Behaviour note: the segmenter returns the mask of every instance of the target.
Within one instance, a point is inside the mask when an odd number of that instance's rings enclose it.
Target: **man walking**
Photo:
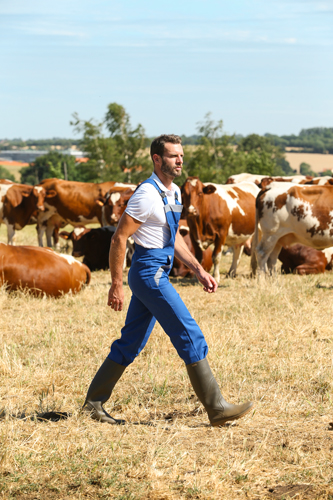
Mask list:
[[[161,135],[152,142],[150,151],[154,167],[153,175],[140,185],[130,199],[111,242],[110,255],[110,266],[112,282],[107,303],[115,311],[121,311],[124,303],[123,279],[122,272],[127,240],[132,235],[135,242],[135,251],[128,277],[128,282],[132,292],[132,296],[124,326],[121,331],[121,337],[112,344],[110,353],[96,374],[88,390],[83,410],[89,411],[94,419],[112,424],[123,423],[109,415],[102,406],[110,397],[115,385],[127,367],[143,349],[157,320],[168,335],[177,352],[184,362],[195,393],[207,411],[211,425],[218,426],[228,421],[237,419],[249,412],[254,403],[249,402],[239,405],[228,404],[223,398],[207,361],[208,346],[200,329],[176,291],[169,281],[168,276],[172,266],[174,255],[193,271],[206,292],[213,293],[218,288],[215,279],[205,271],[191,253],[178,230],[178,225],[182,210],[180,190],[172,181],[181,175],[183,162],[183,150],[180,137],[173,135]]]

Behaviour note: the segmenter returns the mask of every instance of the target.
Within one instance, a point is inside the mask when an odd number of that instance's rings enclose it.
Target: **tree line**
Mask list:
[[[142,124],[132,126],[130,116],[122,105],[115,103],[110,103],[102,120],[83,120],[74,112],[71,124],[75,133],[81,136],[75,143],[87,153],[88,161],[78,164],[72,155],[64,155],[54,150],[43,156],[39,157],[27,167],[21,169],[21,183],[36,184],[44,179],[52,177],[85,182],[102,182],[108,180],[137,183],[150,176],[152,164],[149,154],[149,146],[152,139],[147,137]],[[263,136],[252,134],[245,137],[223,133],[223,120],[213,121],[211,113],[207,113],[201,122],[197,124],[197,134],[190,137],[182,136],[185,158],[182,177],[177,180],[180,184],[189,176],[198,176],[204,182],[224,183],[230,175],[245,172],[270,176],[290,175],[295,174],[285,158],[284,143],[279,143],[276,136],[267,134]],[[317,136],[320,131],[333,129],[310,129],[318,131]],[[302,137],[308,135],[302,130]]]

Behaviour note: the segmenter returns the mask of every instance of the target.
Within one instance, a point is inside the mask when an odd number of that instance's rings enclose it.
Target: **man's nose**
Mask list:
[[[183,163],[183,157],[179,155],[178,155],[177,159],[178,163],[182,163],[181,164]]]

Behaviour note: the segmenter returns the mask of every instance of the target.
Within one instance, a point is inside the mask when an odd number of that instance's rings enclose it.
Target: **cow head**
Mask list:
[[[84,252],[85,248],[83,244],[82,246],[82,237],[91,231],[91,229],[88,229],[84,227],[79,226],[74,228],[73,232],[61,231],[59,234],[60,237],[66,240],[71,240],[73,245],[73,249],[72,254],[75,257],[80,257],[84,255]]]
[[[133,189],[130,188],[126,189],[111,190],[107,193],[103,209],[103,225],[116,225],[124,212],[126,208],[127,204],[133,193]]]
[[[40,186],[34,186],[32,192],[33,195],[36,199],[36,208],[41,211],[43,211],[45,210],[44,203],[46,192],[44,188]]]
[[[208,195],[213,193],[216,191],[216,187],[211,184],[205,186],[199,179],[198,177],[188,177],[181,188],[183,207],[184,205],[183,213],[183,217],[189,217],[198,216],[200,212],[200,208],[203,202],[204,195]]]

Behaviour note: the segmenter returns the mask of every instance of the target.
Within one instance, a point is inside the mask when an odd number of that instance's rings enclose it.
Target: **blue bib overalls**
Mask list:
[[[157,189],[163,200],[166,217],[171,233],[170,240],[163,249],[155,248],[149,249],[136,244],[131,266],[128,276],[128,282],[132,292],[132,297],[128,310],[125,324],[121,331],[121,337],[113,343],[108,357],[115,362],[124,366],[128,366],[142,350],[146,344],[156,321],[157,320],[168,335],[179,355],[184,361],[186,365],[202,360],[207,356],[208,347],[200,328],[192,317],[179,295],[169,281],[169,273],[173,264],[175,239],[182,210],[182,206],[177,199],[175,205],[168,204],[166,195],[152,179],[147,179],[144,183],[150,183]]]

